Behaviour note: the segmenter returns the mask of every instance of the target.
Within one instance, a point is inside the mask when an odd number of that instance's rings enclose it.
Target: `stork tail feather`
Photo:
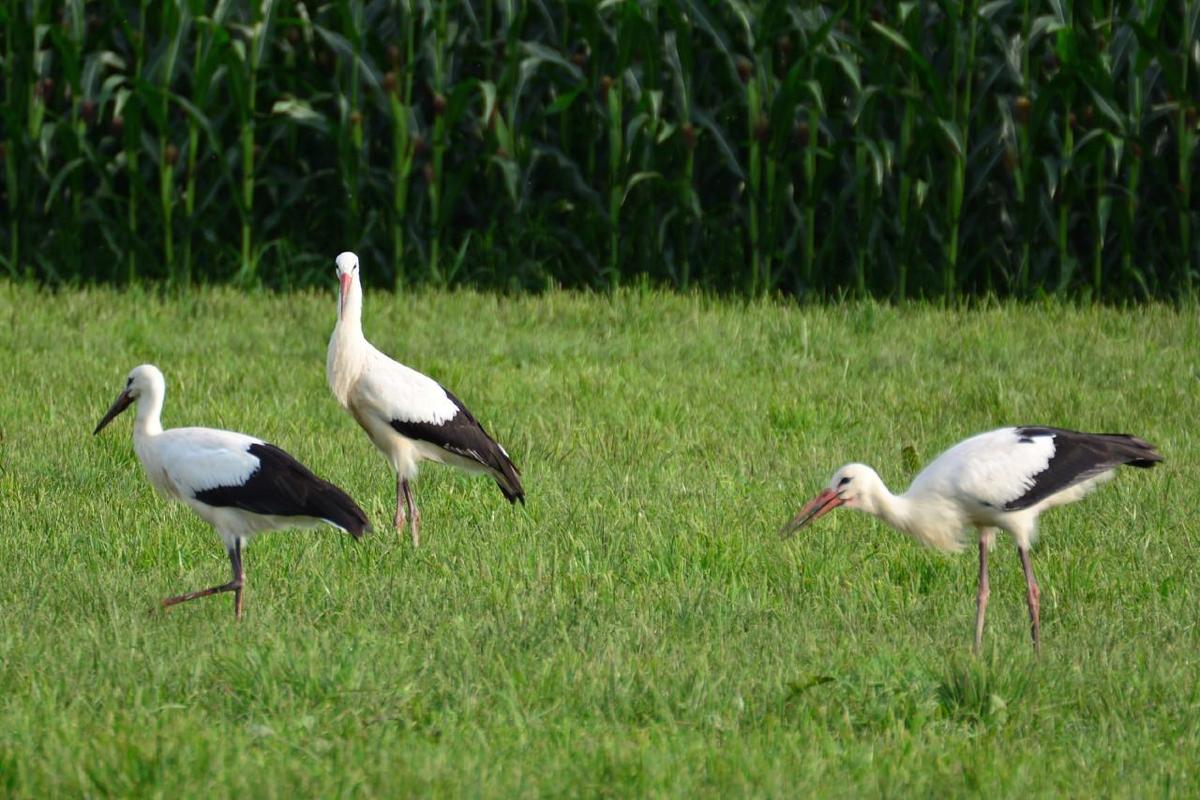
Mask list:
[[[501,451],[499,462],[499,469],[494,476],[499,487],[507,500],[515,505],[518,500],[525,505],[525,493],[519,477],[519,471],[513,462]]]

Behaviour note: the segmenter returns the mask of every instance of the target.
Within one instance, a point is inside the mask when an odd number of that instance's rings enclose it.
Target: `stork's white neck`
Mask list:
[[[133,427],[134,439],[155,436],[162,433],[161,414],[163,408],[165,396],[165,386],[159,382],[152,382],[149,386],[143,390],[137,400],[135,419]]]
[[[906,534],[922,545],[936,549],[951,552],[960,550],[964,546],[963,533],[966,522],[955,505],[938,502],[937,498],[926,495],[913,495],[909,492],[899,495],[894,495],[871,469],[868,476],[861,476],[864,484],[856,501],[849,506],[871,514],[893,528]]]
[[[357,380],[364,366],[369,349],[362,330],[362,288],[356,273],[351,279],[344,295],[339,288],[338,319],[330,339],[327,355],[327,381],[333,393],[343,407],[348,407],[350,389]]]
[[[912,534],[913,510],[911,503],[907,497],[893,494],[877,475],[869,488],[862,493],[858,508],[875,516],[890,526],[900,531]]]

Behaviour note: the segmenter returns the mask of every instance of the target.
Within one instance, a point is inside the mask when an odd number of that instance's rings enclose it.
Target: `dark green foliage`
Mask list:
[[[1109,298],[1189,294],[1200,263],[1195,202],[1200,0],[1064,3],[1060,0],[807,4],[776,0],[571,2],[226,2],[98,3],[10,0],[1,7],[4,133],[0,269],[45,281],[225,281],[291,286],[325,279],[334,253],[352,247],[390,283],[425,282],[535,288],[553,285],[603,287],[640,281],[732,291],[915,296],[1066,291]]]

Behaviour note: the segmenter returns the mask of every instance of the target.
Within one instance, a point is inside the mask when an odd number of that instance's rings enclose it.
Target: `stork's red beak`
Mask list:
[[[93,434],[96,435],[116,417],[124,411],[129,405],[133,403],[133,399],[127,390],[123,390],[118,396],[94,430]]]
[[[343,312],[346,299],[349,291],[352,278],[350,273],[346,272],[340,274],[339,315]]]
[[[781,529],[781,535],[785,538],[789,536],[845,502],[839,493],[827,488],[821,492],[801,509],[794,518]]]

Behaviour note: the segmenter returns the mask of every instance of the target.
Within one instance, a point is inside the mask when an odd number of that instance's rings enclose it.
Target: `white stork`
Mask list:
[[[345,251],[336,257],[336,271],[340,284],[337,322],[330,339],[327,356],[327,380],[336,399],[357,421],[397,474],[396,507],[393,523],[398,532],[403,530],[406,517],[411,518],[411,538],[414,546],[418,545],[420,516],[410,484],[417,476],[419,462],[425,459],[452,465],[470,472],[484,472],[492,477],[510,503],[525,502],[518,470],[503,447],[493,440],[457,397],[433,379],[386,356],[367,341],[362,330],[362,292],[357,255]]]
[[[1150,469],[1163,458],[1148,442],[1126,434],[1094,434],[1037,426],[1003,428],[971,437],[945,451],[921,471],[903,495],[892,495],[873,468],[852,462],[837,471],[825,489],[809,502],[781,531],[785,537],[840,505],[865,511],[927,546],[944,551],[959,551],[965,547],[965,528],[975,526],[979,532],[979,584],[975,630],[975,651],[981,648],[985,613],[989,594],[987,558],[997,528],[1009,532],[1015,540],[1027,584],[1027,598],[1034,649],[1040,649],[1039,591],[1029,559],[1029,549],[1036,537],[1038,516],[1045,510],[1080,499],[1111,476],[1121,464]]]
[[[132,435],[134,450],[152,485],[165,497],[182,502],[212,526],[224,542],[233,569],[231,582],[162,600],[163,607],[223,592],[233,591],[236,618],[242,615],[245,578],[241,552],[253,537],[266,530],[290,527],[310,527],[324,522],[357,538],[370,529],[366,515],[343,490],[318,477],[282,449],[245,434],[210,428],[192,427],[163,430],[160,419],[165,393],[165,380],[156,366],[144,363],[130,371],[124,388],[94,430],[96,435],[135,400],[138,404]]]

